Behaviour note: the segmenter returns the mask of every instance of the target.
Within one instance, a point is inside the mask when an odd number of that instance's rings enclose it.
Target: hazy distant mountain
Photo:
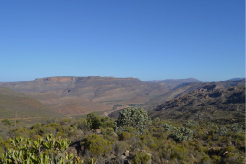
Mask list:
[[[158,84],[167,86],[169,90],[171,90],[178,86],[179,84],[188,83],[200,82],[200,81],[194,78],[189,78],[185,79],[171,79],[161,80],[151,81],[157,83],[158,83]]]
[[[229,81],[234,81],[245,80],[245,78],[234,78],[232,79],[227,80]]]
[[[157,81],[153,81],[155,82],[162,83],[173,84],[177,84],[180,83],[178,84],[183,83],[196,82],[200,82],[200,81],[194,78],[188,78],[186,79],[169,79]]]

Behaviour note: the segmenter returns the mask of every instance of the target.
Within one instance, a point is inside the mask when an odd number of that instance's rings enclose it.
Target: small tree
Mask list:
[[[130,128],[128,127],[132,127],[136,129],[137,133],[141,133],[140,134],[147,129],[148,126],[151,125],[151,121],[149,117],[148,116],[147,111],[143,109],[130,108],[126,108],[128,109],[125,109],[121,112],[120,113],[118,119],[115,123],[116,132],[117,131],[119,130],[124,131],[128,131],[126,130]]]

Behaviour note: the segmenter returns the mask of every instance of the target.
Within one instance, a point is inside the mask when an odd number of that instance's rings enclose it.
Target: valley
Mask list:
[[[41,163],[44,153],[49,163],[66,161],[72,163],[128,163],[206,163],[245,163],[245,79],[240,79],[216,82],[203,82],[193,79],[171,80],[145,82],[134,78],[92,77],[50,77],[23,82],[0,83],[0,153],[7,153],[0,157],[0,163],[15,161],[13,153],[20,152],[20,161],[28,160],[34,162],[39,159]],[[29,153],[33,152],[33,157],[29,159]],[[53,154],[60,158],[53,159]],[[51,143],[56,143],[50,146],[46,146]],[[39,143],[39,147],[35,146]],[[33,151],[42,153],[34,153]]]
[[[85,77],[74,77],[66,76],[64,77],[51,77],[36,79],[33,81],[11,82],[1,82],[0,86],[8,88],[18,93],[22,93],[31,98],[36,99],[42,104],[53,111],[63,115],[70,116],[87,114],[87,113],[95,111],[112,111],[121,109],[132,106],[137,107],[141,107],[141,105],[155,104],[155,100],[159,98],[161,103],[171,99],[187,90],[186,88],[180,89],[176,92],[171,91],[184,82],[193,82],[198,80],[190,78],[190,79],[156,81],[150,82],[144,81],[134,78],[126,78],[104,77],[95,76]],[[160,97],[165,97],[161,99]]]

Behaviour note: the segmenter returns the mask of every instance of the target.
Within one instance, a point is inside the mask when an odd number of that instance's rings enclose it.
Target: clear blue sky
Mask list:
[[[86,0],[34,0],[5,0],[0,2],[0,81],[23,81],[52,76],[100,76],[133,77],[145,80],[179,79],[192,77],[204,81],[216,81],[245,76],[245,4],[244,0],[168,0]]]

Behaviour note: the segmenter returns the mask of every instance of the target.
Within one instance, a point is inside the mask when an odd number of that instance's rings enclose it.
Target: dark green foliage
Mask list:
[[[183,159],[188,158],[187,153],[188,155],[188,150],[182,145],[178,145],[177,147],[176,145],[172,151],[172,153],[170,157],[172,159],[185,160]]]
[[[146,164],[150,159],[151,158],[150,155],[146,154],[148,153],[142,152],[137,152],[134,157],[133,162],[135,164]]]
[[[95,113],[91,113],[87,115],[86,120],[86,125],[90,127],[90,129],[99,129],[100,127],[107,128],[105,127],[109,127],[113,128],[114,127],[114,123],[112,119],[108,117],[101,117],[97,114]]]
[[[231,125],[230,125],[229,129],[230,127],[230,129],[233,133],[237,133],[242,131],[243,126],[238,124],[239,123],[235,123]]]
[[[3,119],[5,120],[0,121],[6,125],[11,125],[11,122],[7,119]]]
[[[116,127],[116,131],[126,131],[128,127],[132,127],[136,129],[136,132],[141,134],[142,133],[150,126],[152,122],[148,116],[147,111],[143,110],[145,109],[128,108],[126,109],[125,109],[121,112],[120,113],[118,119],[115,123]]]
[[[193,135],[193,131],[191,129],[184,127],[175,127],[166,123],[165,122],[164,126],[163,126],[166,131],[170,131],[172,133],[169,136],[169,137],[178,142],[190,140],[191,139]]]
[[[163,126],[165,130],[170,131],[172,131],[173,127],[172,125],[168,125],[166,122]]]
[[[123,132],[120,134],[120,138],[119,139],[123,141],[128,140],[130,140],[131,136],[132,135],[128,132]]]
[[[106,153],[110,152],[112,149],[110,142],[109,142],[101,137],[101,136],[95,134],[91,134],[93,135],[90,135],[84,139],[81,143],[81,144],[85,146],[86,149],[90,151],[93,155],[98,156],[99,156]]]
[[[101,127],[102,134],[104,138],[105,139],[109,141],[114,141],[118,139],[118,137],[116,133],[115,133],[113,128],[104,128],[106,129],[102,128]]]
[[[142,145],[146,145],[150,150],[157,150],[159,146],[159,143],[157,138],[150,135],[146,135],[148,134],[144,135],[141,135],[139,138],[141,139]]]
[[[202,164],[209,164],[211,159],[210,158],[208,155],[204,155],[201,160]]]
[[[218,135],[223,136],[225,136],[227,134],[228,130],[225,126],[220,126],[219,129],[218,129],[215,131]]]
[[[98,114],[94,113],[89,113],[86,118],[86,120],[91,129],[98,129],[101,124],[100,121],[100,116]]]

